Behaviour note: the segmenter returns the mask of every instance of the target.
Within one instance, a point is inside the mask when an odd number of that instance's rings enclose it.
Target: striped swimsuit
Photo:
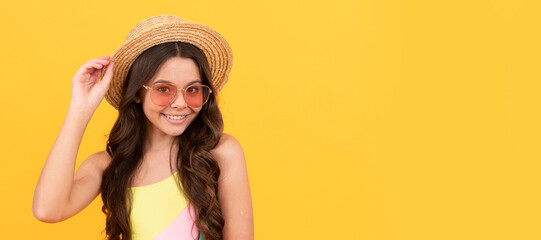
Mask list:
[[[133,198],[133,205],[130,217],[133,240],[189,240],[197,239],[198,235],[198,230],[194,223],[195,216],[192,204],[188,203],[183,194],[179,190],[175,182],[178,177],[178,171],[166,179],[150,185],[130,188]]]

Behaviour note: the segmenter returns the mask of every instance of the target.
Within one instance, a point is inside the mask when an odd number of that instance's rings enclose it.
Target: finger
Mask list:
[[[87,69],[102,69],[104,66],[104,64],[96,63],[90,63],[88,64],[87,65]]]
[[[109,89],[109,87],[113,74],[114,66],[114,62],[112,62],[107,66],[105,75],[104,76],[100,82],[104,89]]]
[[[103,65],[102,67],[102,68],[96,69],[98,70],[93,71],[91,75],[91,79],[93,79],[93,81],[97,81],[101,75],[101,74],[103,70]]]
[[[99,63],[103,65],[105,65],[109,63],[110,61],[106,59],[93,59],[86,62],[89,63]]]
[[[102,56],[96,59],[104,59],[109,60],[110,58],[110,56],[109,55],[106,55]]]
[[[103,68],[103,65],[96,63],[85,63],[81,68],[79,71],[79,75],[89,74],[93,74],[95,71]]]

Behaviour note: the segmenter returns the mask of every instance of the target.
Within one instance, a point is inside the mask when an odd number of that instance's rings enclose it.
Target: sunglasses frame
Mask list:
[[[150,99],[152,103],[158,106],[168,106],[172,104],[177,98],[179,96],[178,92],[182,91],[182,95],[185,102],[187,106],[195,108],[197,108],[201,107],[207,103],[208,101],[213,91],[212,90],[209,86],[196,83],[190,85],[184,88],[180,89],[175,86],[175,85],[167,83],[158,83],[151,86],[149,86],[143,85],[144,88],[150,91]],[[152,91],[155,86],[160,84],[167,85],[177,88],[177,90],[171,102],[166,105],[160,105],[155,103],[152,97]],[[186,97],[186,89],[187,89],[193,86],[199,86],[206,87],[209,91],[209,95],[205,101],[198,107],[189,106]]]

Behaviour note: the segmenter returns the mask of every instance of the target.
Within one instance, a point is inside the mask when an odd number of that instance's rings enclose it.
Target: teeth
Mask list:
[[[163,114],[167,117],[167,118],[175,120],[178,120],[186,118],[187,115],[181,116],[171,116]]]

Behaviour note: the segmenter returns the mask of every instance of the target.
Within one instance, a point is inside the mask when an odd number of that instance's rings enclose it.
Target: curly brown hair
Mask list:
[[[161,44],[148,49],[135,60],[128,74],[119,108],[119,115],[109,135],[106,147],[108,153],[112,159],[111,164],[104,170],[101,188],[103,204],[102,210],[106,216],[106,234],[108,240],[132,240],[130,217],[132,197],[129,188],[134,177],[135,171],[142,161],[143,152],[146,135],[145,115],[141,105],[135,102],[138,92],[146,81],[152,78],[162,64],[171,57],[191,58],[197,63],[204,84],[210,87],[216,92],[210,81],[211,77],[210,67],[204,54],[200,49],[191,44],[182,42],[171,42]],[[176,162],[181,177],[176,183],[189,202],[193,204],[196,212],[195,223],[201,235],[208,239],[222,239],[224,220],[218,198],[218,178],[221,172],[218,164],[210,152],[219,143],[223,130],[223,120],[214,94],[211,94],[208,101],[201,109],[198,115],[183,133],[175,138],[175,142],[178,146],[178,152]]]

